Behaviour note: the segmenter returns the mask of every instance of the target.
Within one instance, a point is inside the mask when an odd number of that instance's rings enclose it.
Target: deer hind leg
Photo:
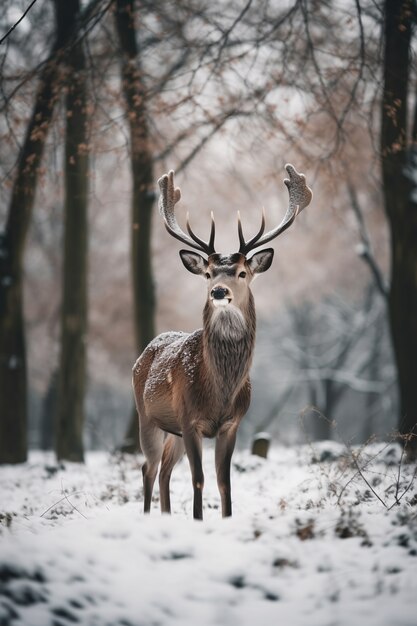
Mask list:
[[[146,460],[142,467],[144,498],[144,513],[150,513],[153,488],[159,465],[163,451],[164,433],[159,428],[148,426],[144,429],[141,424],[140,435],[141,448]]]
[[[175,465],[183,455],[185,451],[184,444],[180,437],[173,435],[168,435],[164,445],[160,472],[159,476],[160,498],[161,513],[171,513],[170,494],[170,489],[169,489],[171,473]]]
[[[202,498],[204,483],[204,477],[202,465],[202,441],[200,436],[196,433],[192,431],[190,432],[183,431],[183,437],[186,453],[189,461],[192,477],[194,494],[193,505],[193,518],[203,520],[203,513]]]

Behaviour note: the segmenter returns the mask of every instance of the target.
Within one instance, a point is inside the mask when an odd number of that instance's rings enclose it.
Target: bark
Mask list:
[[[121,55],[122,85],[129,127],[130,137],[132,184],[132,230],[131,234],[134,307],[134,328],[137,353],[141,353],[155,334],[154,320],[155,316],[155,302],[151,258],[151,229],[152,209],[154,201],[153,160],[149,136],[146,95],[140,61],[140,51],[136,40],[135,9],[134,0],[116,0],[116,23]],[[135,409],[132,415],[123,449],[132,452],[139,449],[138,417]]]
[[[23,306],[23,258],[26,239],[34,203],[40,166],[44,150],[47,135],[52,119],[59,73],[59,61],[62,50],[68,42],[70,33],[62,15],[65,11],[63,6],[58,5],[56,14],[57,26],[57,36],[49,61],[43,66],[33,109],[19,156],[11,196],[5,230],[0,239],[0,463],[18,463],[26,461],[27,450],[27,374]]]
[[[416,383],[417,343],[417,225],[416,183],[411,178],[417,174],[417,162],[414,145],[407,139],[407,104],[410,75],[410,49],[413,15],[413,4],[411,0],[385,0],[384,43],[384,77],[381,131],[381,154],[384,203],[391,230],[391,284],[389,296],[389,312],[391,333],[398,372],[399,395],[400,399],[399,432],[403,436],[416,432],[417,416],[417,387]],[[410,456],[415,458],[417,451],[417,439],[414,435],[408,444]]]
[[[332,430],[334,426],[333,414],[334,410],[334,387],[335,385],[333,381],[325,378],[320,384],[321,386],[321,392],[323,407],[320,406],[321,412],[316,418],[316,422],[315,439],[321,441],[334,439]]]
[[[384,333],[383,325],[384,319],[382,315],[376,322],[372,332],[372,342],[370,347],[369,370],[369,379],[377,381],[380,377],[381,361],[381,338]],[[368,392],[366,399],[366,415],[364,423],[363,436],[363,441],[370,441],[375,433],[375,425],[376,407],[381,408],[380,398],[380,394],[375,392]]]
[[[48,387],[43,400],[40,427],[40,449],[45,450],[54,450],[54,435],[55,431],[54,427],[57,408],[58,369],[53,371],[50,379]]]
[[[83,446],[84,405],[86,370],[87,294],[87,238],[88,228],[87,219],[89,167],[88,148],[87,88],[86,83],[85,58],[82,41],[72,47],[67,56],[66,136],[65,141],[65,162],[64,166],[65,180],[63,286],[63,295],[61,311],[61,344],[57,408],[56,452],[58,459],[82,462],[84,457]],[[66,0],[67,10],[67,19],[73,26],[76,22],[80,9],[80,0]]]

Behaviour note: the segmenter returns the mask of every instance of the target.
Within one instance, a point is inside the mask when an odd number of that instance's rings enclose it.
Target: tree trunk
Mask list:
[[[383,337],[384,331],[383,325],[385,317],[380,316],[376,321],[374,326],[371,331],[372,332],[371,343],[369,350],[368,375],[370,380],[376,381],[380,378],[381,360],[381,337]],[[370,441],[375,434],[375,419],[376,411],[375,406],[378,406],[380,411],[382,410],[382,404],[380,401],[380,393],[374,392],[368,392],[366,399],[366,412],[362,437],[365,442]]]
[[[407,141],[407,106],[410,65],[410,48],[413,14],[412,0],[385,0],[384,80],[382,110],[381,140],[382,175],[385,209],[391,227],[391,285],[389,297],[389,311],[391,332],[398,373],[399,394],[400,400],[399,430],[402,437],[416,432],[417,416],[417,386],[416,382],[417,342],[417,211],[415,184],[411,176],[416,173],[417,162],[414,146]],[[417,437],[415,436],[406,444],[411,457],[417,455]]]
[[[35,199],[39,170],[56,99],[60,55],[64,46],[68,43],[69,31],[63,15],[65,11],[64,3],[58,3],[56,12],[57,28],[57,37],[49,59],[44,66],[40,76],[35,102],[17,164],[17,169],[11,195],[5,231],[0,237],[0,463],[19,463],[26,461],[27,451],[27,376],[23,305],[23,258],[26,239]]]
[[[324,380],[322,381],[312,382],[309,390],[310,402],[308,417],[311,421],[311,427],[313,439],[316,441],[331,440],[331,431],[332,421],[328,412],[330,407],[327,404],[327,385],[331,384],[330,381]]]
[[[43,399],[41,416],[40,431],[40,450],[53,450],[55,441],[54,440],[55,429],[54,427],[57,410],[57,397],[58,375],[58,371],[56,368],[52,373],[47,390]]]
[[[319,417],[317,426],[316,437],[319,440],[333,440],[333,431],[335,424],[333,417],[336,403],[335,400],[335,382],[326,378],[321,382],[322,394],[322,398],[323,406],[321,407],[323,415]]]
[[[69,52],[67,57],[68,71],[66,106],[66,131],[64,172],[65,176],[63,287],[63,297],[61,311],[61,347],[58,389],[57,412],[56,452],[58,458],[82,463],[84,455],[83,444],[84,404],[86,368],[87,296],[87,217],[89,162],[88,158],[87,99],[85,60],[82,42],[78,42]],[[80,0],[66,0],[69,22],[75,23],[80,10]]]
[[[151,222],[154,199],[153,183],[153,162],[149,139],[146,104],[146,92],[144,86],[138,45],[136,40],[135,7],[133,0],[116,0],[116,24],[121,52],[122,74],[122,85],[130,132],[132,183],[132,268],[134,303],[134,320],[136,347],[138,355],[155,335],[154,319],[155,315],[155,302],[151,260]],[[138,420],[136,409],[132,415],[123,449],[132,452],[139,449]]]

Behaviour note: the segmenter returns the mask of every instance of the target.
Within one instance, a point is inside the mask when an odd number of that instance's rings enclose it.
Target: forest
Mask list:
[[[222,250],[231,252],[237,246],[237,209],[247,232],[257,229],[264,205],[269,229],[283,216],[287,200],[283,183],[285,162],[293,162],[314,190],[314,201],[281,240],[273,270],[255,286],[259,330],[252,373],[253,402],[238,437],[244,447],[258,430],[266,430],[280,443],[332,439],[361,443],[374,436],[400,439],[411,457],[415,457],[417,410],[415,371],[417,340],[416,228],[414,142],[417,126],[412,45],[415,14],[412,2],[259,2],[205,7],[197,2],[70,1],[66,2],[3,2],[1,51],[0,350],[0,463],[24,463],[29,448],[54,449],[58,459],[82,461],[86,449],[138,449],[137,419],[131,392],[131,366],[158,331],[193,330],[201,325],[204,291],[178,264],[177,244],[167,236],[156,210],[158,176],[173,168],[184,191],[178,210],[180,222],[188,209],[195,229],[204,234],[213,209]]]
[[[277,624],[332,626],[415,626],[417,589],[417,131],[416,4],[414,0],[162,0],[2,0],[0,16],[0,626],[145,626]],[[132,383],[132,367],[137,406],[160,402],[164,433],[158,441],[141,415],[141,440]],[[142,382],[143,362],[167,344],[159,369]],[[206,411],[203,476],[201,443],[194,438],[202,405]],[[168,342],[195,347],[176,361]],[[233,322],[220,341],[214,331],[227,314]],[[174,399],[178,408],[179,432],[171,424]],[[256,317],[247,285],[256,276],[253,289]],[[233,407],[227,391],[237,380]],[[162,457],[159,487],[152,487]],[[185,422],[192,396],[190,426]]]

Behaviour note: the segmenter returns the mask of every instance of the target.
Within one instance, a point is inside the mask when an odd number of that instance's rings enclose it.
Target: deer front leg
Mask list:
[[[191,471],[194,494],[193,503],[193,515],[194,519],[203,520],[203,513],[202,498],[204,483],[204,477],[202,465],[202,444],[201,437],[194,431],[187,431],[183,430],[183,440]]]
[[[231,482],[230,478],[231,460],[235,445],[237,429],[237,425],[232,424],[218,434],[215,451],[215,459],[217,479],[218,486],[221,498],[222,512],[222,516],[227,517],[232,515],[231,491]]]

